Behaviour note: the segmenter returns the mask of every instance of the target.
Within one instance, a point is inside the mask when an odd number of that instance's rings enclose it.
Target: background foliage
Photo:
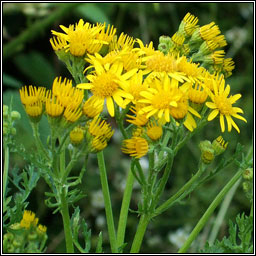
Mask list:
[[[122,32],[134,37],[142,39],[144,43],[153,42],[157,49],[159,35],[173,35],[177,30],[180,22],[188,11],[198,17],[200,26],[215,21],[226,38],[228,43],[226,48],[227,56],[234,59],[236,67],[231,77],[226,80],[230,85],[234,94],[241,93],[243,97],[238,104],[244,111],[248,124],[237,121],[241,131],[239,136],[233,128],[231,133],[224,132],[223,137],[230,142],[225,156],[232,155],[238,142],[245,146],[245,152],[251,143],[253,130],[253,3],[236,3],[83,3],[75,4],[67,3],[63,4],[53,3],[3,3],[3,103],[8,105],[12,96],[14,104],[13,108],[21,113],[22,118],[17,124],[17,143],[23,143],[28,149],[33,150],[33,139],[27,117],[20,102],[18,91],[23,85],[30,85],[43,86],[50,88],[55,77],[60,76],[71,77],[63,64],[59,62],[50,45],[51,29],[60,31],[59,24],[66,26],[76,23],[81,18],[91,23],[102,22],[113,24],[117,29],[118,35]],[[155,219],[149,226],[141,252],[160,252],[165,253],[176,252],[179,244],[179,239],[184,239],[184,235],[192,229],[216,195],[235,173],[237,167],[233,165],[215,178],[198,189],[189,196],[183,204],[178,205]],[[104,252],[108,251],[106,240],[107,234],[105,219],[103,199],[100,190],[100,183],[96,157],[91,155],[88,168],[81,189],[88,195],[79,202],[81,212],[92,231],[92,238],[95,239],[99,232],[103,230],[103,242]],[[199,142],[206,139],[211,141],[221,134],[218,121],[209,123],[200,135],[195,136],[177,156],[168,185],[166,196],[174,192],[186,182],[197,168],[197,160],[200,154],[198,146]],[[64,244],[64,236],[60,215],[54,215],[44,204],[44,192],[48,190],[47,185],[40,179],[38,185],[28,199],[29,203],[28,209],[34,211],[42,224],[47,225],[48,231],[47,253],[62,252]],[[129,158],[120,151],[120,138],[117,130],[111,142],[105,151],[112,202],[114,209],[114,216],[118,216],[121,203],[121,192],[124,188],[125,177],[129,167]],[[242,211],[249,215],[250,206],[242,190],[242,186],[239,186],[223,222],[218,236],[220,240],[228,231],[228,219],[235,220],[235,216]],[[137,220],[137,215],[130,212],[126,241],[133,239]],[[22,158],[17,155],[11,155],[10,174],[14,168],[23,169],[26,164]],[[209,223],[200,236],[198,246],[203,246],[213,223]],[[44,141],[48,133],[47,121],[43,119],[40,123],[41,135]],[[139,189],[135,187],[131,209],[136,210]],[[213,167],[221,159],[216,159]],[[78,173],[82,166],[77,166]],[[192,250],[198,250],[195,245]],[[142,161],[147,166],[147,161]]]

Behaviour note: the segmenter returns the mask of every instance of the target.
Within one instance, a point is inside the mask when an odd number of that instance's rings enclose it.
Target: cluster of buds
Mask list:
[[[14,135],[16,134],[16,130],[14,126],[14,123],[15,121],[20,119],[21,117],[20,113],[17,111],[12,111],[7,105],[3,105],[3,135],[6,136],[10,135]]]
[[[215,156],[216,156],[223,153],[226,150],[228,143],[227,141],[226,143],[222,137],[223,136],[220,136],[216,139],[211,143],[211,142],[207,140],[203,141],[200,142],[199,147],[201,151],[201,159],[203,163],[208,164],[209,164],[214,160]]]
[[[243,180],[244,180],[242,184],[243,188],[244,191],[246,196],[250,201],[253,200],[253,168],[247,168],[243,173]]]
[[[15,223],[10,226],[7,233],[4,235],[3,242],[3,249],[5,253],[41,253],[43,252],[46,240],[47,240],[46,227],[40,224],[38,226],[38,218],[35,217],[35,213],[25,210],[22,219],[19,223]]]
[[[203,67],[207,67],[211,73],[223,73],[225,77],[229,77],[231,75],[234,68],[234,61],[230,58],[225,58],[225,53],[222,48],[227,45],[224,35],[222,35],[220,30],[218,26],[213,22],[206,25],[202,26],[197,25],[199,19],[193,15],[189,13],[184,17],[181,23],[178,30],[172,37],[166,36],[161,36],[159,39],[159,44],[158,49],[165,54],[171,53],[175,55],[185,56],[190,59],[194,62],[200,63]]]

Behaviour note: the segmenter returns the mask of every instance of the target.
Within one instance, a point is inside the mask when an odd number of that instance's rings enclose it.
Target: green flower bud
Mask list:
[[[7,117],[8,115],[8,111],[9,109],[7,105],[3,105],[3,117]]]
[[[16,130],[13,126],[11,129],[11,133],[12,135],[16,135]]]
[[[19,120],[21,117],[20,113],[17,111],[12,111],[11,114],[11,118],[14,120]]]
[[[17,239],[14,239],[12,243],[14,247],[18,248],[21,247],[22,243],[22,241]]]
[[[164,36],[160,36],[159,39],[159,43],[162,44],[170,45],[172,42],[171,37],[163,35]]]
[[[8,134],[8,127],[3,127],[3,134],[4,136]]]
[[[7,123],[9,122],[3,121],[3,127],[4,127],[8,128],[9,124]]]
[[[228,142],[225,143],[224,139],[221,137],[223,136],[219,136],[219,137],[215,139],[212,143],[212,146],[214,150],[216,156],[223,153],[226,149],[227,148]]]
[[[38,235],[36,234],[38,233],[32,232],[28,235],[28,240],[32,241],[37,239]]]
[[[248,192],[250,188],[250,184],[247,182],[243,182],[242,185],[244,192],[248,193],[246,192]]]
[[[253,168],[250,168],[246,169],[243,173],[243,178],[246,180],[252,180],[253,178]]]
[[[201,158],[202,162],[206,164],[210,164],[213,160],[215,156],[214,151],[214,149],[213,149],[210,141],[206,140],[201,142],[200,141],[199,147],[201,151]]]

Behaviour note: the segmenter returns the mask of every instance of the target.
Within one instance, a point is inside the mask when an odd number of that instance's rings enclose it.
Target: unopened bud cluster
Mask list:
[[[203,141],[200,142],[199,147],[201,151],[201,159],[203,163],[208,164],[209,164],[214,160],[215,156],[216,156],[223,153],[226,150],[228,143],[227,141],[226,143],[222,137],[223,136],[220,136],[216,139],[211,143],[211,142],[207,140]]]

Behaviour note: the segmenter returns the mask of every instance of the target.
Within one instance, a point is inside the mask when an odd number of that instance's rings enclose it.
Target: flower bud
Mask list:
[[[8,115],[8,109],[9,109],[7,105],[3,105],[3,117],[7,117]]]
[[[84,131],[83,129],[79,127],[75,127],[70,133],[70,140],[73,145],[77,145],[81,144],[84,138]]]
[[[16,130],[13,126],[11,129],[11,133],[12,135],[16,135]]]
[[[250,168],[246,169],[243,173],[243,178],[246,180],[252,180],[253,178],[253,168]]]
[[[215,139],[212,143],[212,146],[214,150],[215,156],[216,156],[223,153],[226,149],[228,144],[228,142],[225,143],[224,139],[221,137],[223,136],[219,136],[219,137]]]
[[[247,182],[243,182],[242,185],[244,192],[248,193],[247,192],[249,191],[250,187],[249,183]]]
[[[215,156],[214,152],[214,148],[213,150],[212,145],[210,141],[206,140],[201,142],[200,142],[199,146],[201,151],[201,158],[202,162],[206,164],[210,164],[213,160]]]
[[[12,110],[11,115],[12,120],[17,120],[21,119],[21,116],[19,112],[17,111],[13,111]]]

